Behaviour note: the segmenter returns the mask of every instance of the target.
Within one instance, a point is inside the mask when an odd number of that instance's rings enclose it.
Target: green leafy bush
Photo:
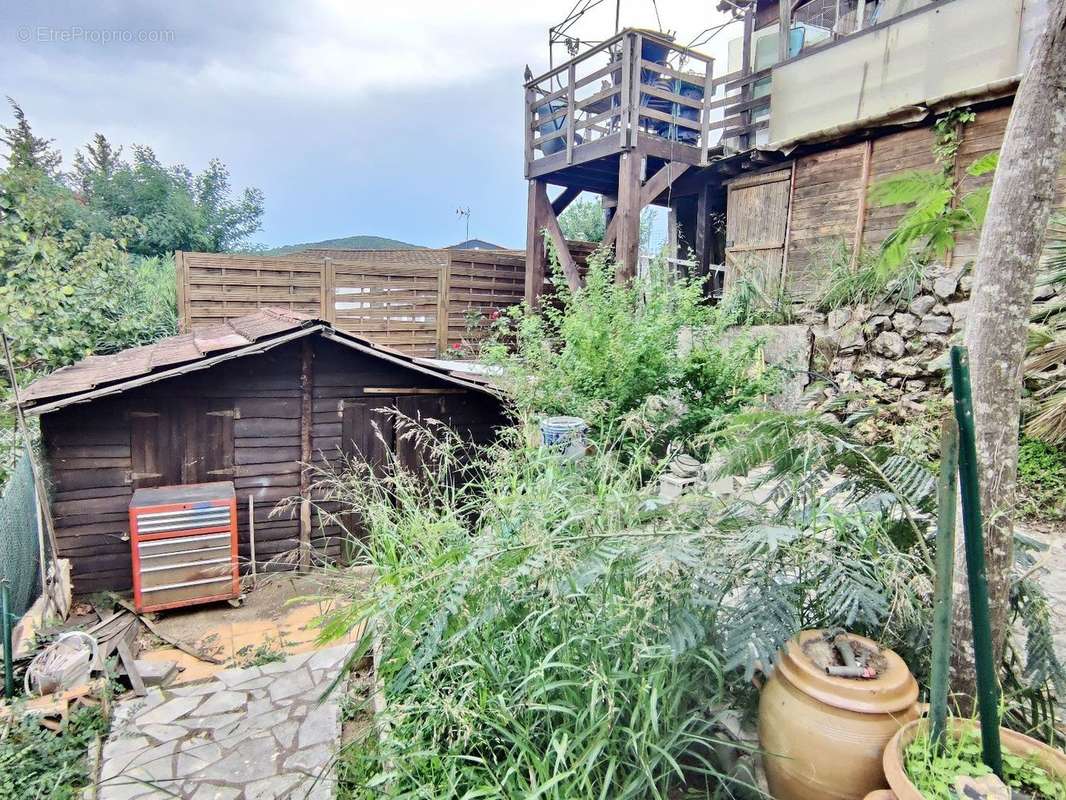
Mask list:
[[[672,423],[660,429],[664,438],[691,437],[772,390],[776,384],[772,371],[754,369],[758,347],[743,337],[735,337],[730,345],[718,343],[723,324],[717,312],[705,304],[701,282],[672,276],[659,265],[645,278],[624,286],[615,282],[611,261],[601,252],[591,257],[585,287],[572,294],[559,282],[560,301],[537,315],[520,308],[500,318],[495,343],[486,346],[485,357],[502,369],[501,379],[522,415],[569,414],[584,417],[595,430],[608,430],[654,397],[666,401]],[[693,331],[691,348],[682,348],[679,335],[686,329]]]
[[[6,728],[0,743],[0,800],[25,800],[29,798],[46,798],[50,800],[75,800],[81,796],[81,789],[88,785],[89,779],[86,757],[88,749],[98,735],[107,735],[107,721],[98,709],[80,709],[73,711],[59,734],[42,727],[35,719],[27,718]]]
[[[1066,517],[1066,448],[1048,444],[1040,440],[1023,436],[1019,448],[1018,477],[1020,501],[1019,508],[1025,516],[1046,519],[1061,519]]]

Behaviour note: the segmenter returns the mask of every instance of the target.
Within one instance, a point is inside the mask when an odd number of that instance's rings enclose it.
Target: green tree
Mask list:
[[[606,216],[601,202],[594,200],[576,200],[559,217],[560,226],[566,239],[596,243],[603,242],[606,230]],[[641,213],[640,234],[641,248],[647,248],[651,234],[651,209],[646,209]]]
[[[99,136],[90,147],[97,155],[82,160],[85,170],[77,175],[77,181],[88,188],[88,204],[105,232],[110,221],[132,216],[144,226],[142,233],[130,237],[129,252],[145,256],[166,255],[176,250],[223,251],[238,248],[260,227],[264,204],[262,192],[254,188],[245,189],[239,198],[232,199],[228,168],[215,158],[204,171],[195,176],[185,165],[164,166],[150,147],[133,145],[131,162],[121,161],[103,138]]]
[[[85,155],[80,149],[75,151],[72,171],[69,177],[74,188],[86,198],[92,197],[97,181],[109,181],[121,165],[122,146],[116,148],[100,133],[95,133],[93,139],[85,146]]]
[[[15,126],[0,126],[0,141],[8,147],[7,161],[10,168],[19,169],[38,170],[52,177],[56,176],[61,162],[61,154],[51,146],[54,140],[38,137],[34,134],[22,108],[9,96],[7,99],[12,108],[15,119]]]

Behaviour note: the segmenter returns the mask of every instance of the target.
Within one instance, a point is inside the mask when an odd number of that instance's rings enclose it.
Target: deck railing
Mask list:
[[[580,159],[582,149],[600,141],[595,153],[604,155],[636,145],[638,136],[648,136],[681,148],[690,148],[687,159],[706,164],[709,148],[716,145],[732,122],[719,113],[720,119],[714,119],[713,111],[736,101],[736,97],[713,100],[716,88],[725,88],[724,83],[716,84],[713,73],[714,58],[671,41],[663,35],[637,30],[626,30],[525,84],[525,150],[527,174],[532,163],[551,157],[561,168]]]

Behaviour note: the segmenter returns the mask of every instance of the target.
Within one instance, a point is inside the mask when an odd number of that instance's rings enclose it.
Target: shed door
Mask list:
[[[342,420],[342,451],[347,457],[365,458],[379,474],[387,467],[390,454],[395,451],[395,440],[392,415],[377,410],[395,406],[397,398],[389,396],[350,399],[344,401]]]
[[[762,288],[778,286],[782,276],[783,260],[787,227],[791,179],[791,168],[747,177],[730,184],[728,194],[726,248],[726,289],[731,288],[735,281],[746,278]]]
[[[130,411],[131,443],[134,488],[231,480],[235,477],[234,456],[234,411],[231,402],[204,398],[158,400]]]

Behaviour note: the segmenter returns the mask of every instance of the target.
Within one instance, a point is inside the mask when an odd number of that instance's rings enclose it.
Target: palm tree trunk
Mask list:
[[[970,356],[980,488],[985,521],[985,544],[991,617],[996,663],[1000,663],[1008,631],[1014,509],[1017,469],[1020,398],[1028,322],[1040,252],[1053,205],[1056,178],[1066,146],[1066,0],[1054,0],[1049,4],[1047,24],[1017,93],[1004,138],[976,260],[965,342]],[[955,571],[953,690],[964,697],[974,696],[974,664],[971,636],[972,630],[965,569]]]

